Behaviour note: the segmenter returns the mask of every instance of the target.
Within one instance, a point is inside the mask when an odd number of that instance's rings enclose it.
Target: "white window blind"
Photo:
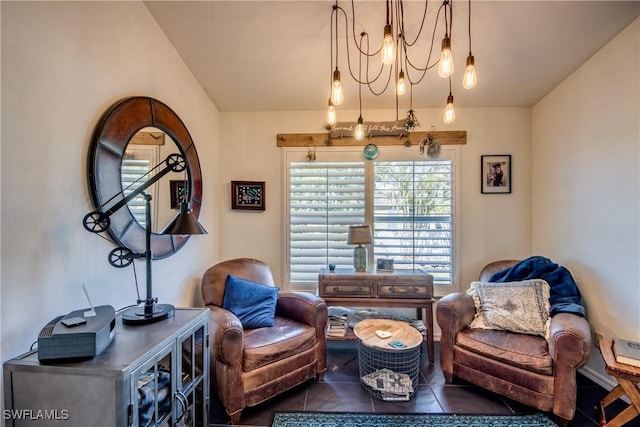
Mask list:
[[[146,159],[125,158],[122,161],[122,183],[124,190],[123,195],[126,197],[148,179],[143,176],[148,173],[151,168],[150,161]],[[132,215],[141,226],[145,228],[146,220],[145,199],[141,194],[130,200],[127,205]]]
[[[365,223],[365,162],[291,162],[289,171],[290,189],[289,247],[290,285],[297,289],[312,290],[316,288],[319,269],[330,264],[347,267],[352,265],[353,248],[346,244],[349,225]]]
[[[421,161],[407,161],[375,162],[374,167],[374,250],[376,258],[392,258],[396,269],[411,269],[420,268],[433,275],[435,283],[452,283],[452,162],[448,160],[425,160]]]
[[[121,169],[121,175],[123,194],[125,197],[153,176],[155,172],[147,176],[145,176],[150,170],[158,164],[159,150],[158,146],[152,146],[136,145],[130,144],[127,148],[122,160]],[[133,216],[142,227],[146,227],[146,213],[144,196],[140,194],[127,203],[127,206]],[[158,190],[158,185],[156,182],[145,191],[152,196],[151,202],[152,204],[152,224],[157,224]]]

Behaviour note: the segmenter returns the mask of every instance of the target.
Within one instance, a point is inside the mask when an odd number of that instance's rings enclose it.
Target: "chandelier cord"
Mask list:
[[[357,80],[359,84],[366,84],[369,90],[373,95],[378,96],[382,95],[388,88],[393,74],[394,67],[389,67],[388,77],[384,86],[379,92],[375,91],[372,85],[381,77],[384,67],[381,67],[380,72],[375,79],[369,79],[369,69],[370,59],[367,55],[366,60],[366,78],[363,82],[360,73]],[[367,48],[369,45],[369,35],[365,32],[361,32],[361,38],[366,36],[367,40]],[[359,57],[362,58],[362,55]]]
[[[469,0],[468,3],[468,29],[469,49],[469,55],[473,54],[472,53],[471,44],[471,0]]]
[[[441,13],[445,7],[445,3],[442,3],[438,9],[436,16],[431,38],[429,53],[424,68],[412,63],[407,51],[406,46],[411,46],[416,43],[417,39],[411,44],[407,44],[403,48],[405,52],[405,63],[407,66],[407,77],[410,83],[417,84],[421,83],[425,76],[427,71],[438,65],[439,59],[430,65],[429,64],[433,55],[433,51]],[[412,80],[410,76],[410,69],[422,72],[420,77],[416,80]],[[425,8],[425,16],[426,14],[426,6]],[[446,20],[446,14],[445,16],[445,22]]]
[[[392,22],[390,22],[390,6],[391,8],[390,1],[392,0],[386,0],[386,19],[385,23],[388,25],[392,25]]]
[[[372,86],[382,75],[385,66],[381,65],[378,73],[374,78],[370,78],[369,58],[377,53],[379,53],[381,49],[379,49],[375,54],[367,54],[367,52],[360,47],[364,44],[364,40],[366,37],[366,45],[369,46],[369,34],[364,31],[360,33],[361,39],[360,44],[358,44],[354,34],[352,35],[354,39],[354,43],[360,55],[364,55],[367,59],[366,64],[366,73],[367,78],[363,80],[361,77],[356,77],[351,62],[351,57],[348,40],[348,33],[346,38],[347,66],[349,73],[354,81],[360,84],[366,84],[371,92],[374,96],[378,96],[385,92],[389,85],[392,73],[392,68],[389,69],[389,74],[386,83],[381,91],[377,92]],[[343,8],[336,6],[337,10],[341,11],[345,22],[345,29],[348,28],[348,16],[346,12]],[[356,27],[352,26],[352,30],[354,31]],[[336,31],[336,44],[337,42],[337,29]],[[355,21],[352,17],[352,22],[356,22]]]
[[[452,9],[452,4],[449,0],[445,0],[443,3],[445,16],[445,37],[451,37],[452,35],[452,18],[453,14]],[[449,10],[449,14],[450,16],[448,20],[447,16],[447,8]]]
[[[413,84],[410,84],[410,111],[413,111]]]
[[[331,73],[330,86],[333,82],[334,60],[334,23],[335,21],[335,70],[338,70],[339,47],[338,34],[338,21],[337,10],[341,8],[338,5],[338,0],[336,0],[336,4],[332,7],[331,22],[332,20],[330,27],[331,31],[330,48],[330,61]]]
[[[336,68],[337,68],[339,53],[338,31],[338,18],[336,10],[338,8],[338,0],[336,0],[336,3],[333,9],[332,15],[332,19],[335,14],[335,27],[336,39],[335,54],[335,58]]]
[[[337,70],[337,64],[338,58],[337,51],[338,47],[337,34],[337,15],[336,17],[337,0],[336,3],[333,7],[331,16],[330,35],[331,36],[330,41],[330,88],[333,82],[334,60],[334,20],[336,21],[335,30],[336,30],[335,35],[335,41],[336,39],[335,47],[336,51],[335,60],[335,67]]]
[[[401,34],[403,39],[406,46],[413,46],[418,40],[423,30],[426,20],[428,5],[428,0],[425,1],[425,5],[421,22],[420,27],[413,42],[407,42],[406,35],[404,27],[404,4],[403,0],[400,0],[398,6],[400,19],[399,20],[399,24]]]
[[[368,48],[366,52],[358,44],[355,35],[356,34],[355,27],[355,0],[351,0],[351,1],[352,33],[353,40],[356,47],[360,52],[362,54],[368,57],[372,57],[378,55],[382,49],[382,45],[379,49],[372,53],[368,53]],[[347,24],[348,25],[347,13],[343,10]],[[347,46],[348,44],[348,33],[347,35]]]
[[[359,108],[359,117],[363,116],[362,115],[362,92],[361,87],[362,89],[362,83],[360,83],[361,79],[362,59],[362,55],[359,55],[358,74],[358,88]],[[368,64],[368,58],[367,60],[367,66]]]

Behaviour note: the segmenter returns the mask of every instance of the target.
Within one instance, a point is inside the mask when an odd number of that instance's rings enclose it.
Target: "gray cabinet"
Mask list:
[[[4,363],[5,425],[12,427],[35,426],[76,426],[80,427],[131,426],[207,426],[209,399],[209,354],[208,309],[178,309],[173,317],[156,323],[134,326],[122,324],[120,317],[116,318],[115,339],[103,353],[90,360],[72,363],[42,364],[38,361],[37,352],[30,352]]]

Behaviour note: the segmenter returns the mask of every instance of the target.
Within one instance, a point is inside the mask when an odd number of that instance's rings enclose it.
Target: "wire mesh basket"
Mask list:
[[[362,386],[371,395],[379,399],[387,401],[408,401],[414,395],[418,385],[420,360],[420,346],[404,349],[393,349],[385,350],[378,347],[370,347],[358,340],[358,347],[359,369]]]

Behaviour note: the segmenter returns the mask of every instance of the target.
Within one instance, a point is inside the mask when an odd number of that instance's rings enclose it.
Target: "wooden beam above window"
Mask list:
[[[149,132],[139,131],[133,136],[129,142],[130,144],[141,145],[164,145],[164,132]]]
[[[444,131],[414,132],[404,136],[376,136],[358,141],[351,137],[340,137],[331,139],[329,133],[315,133],[277,134],[277,147],[284,147],[335,146],[365,146],[370,143],[374,143],[379,146],[404,146],[418,145],[422,139],[429,135],[433,135],[434,141],[442,145],[462,145],[466,144],[467,131]]]

